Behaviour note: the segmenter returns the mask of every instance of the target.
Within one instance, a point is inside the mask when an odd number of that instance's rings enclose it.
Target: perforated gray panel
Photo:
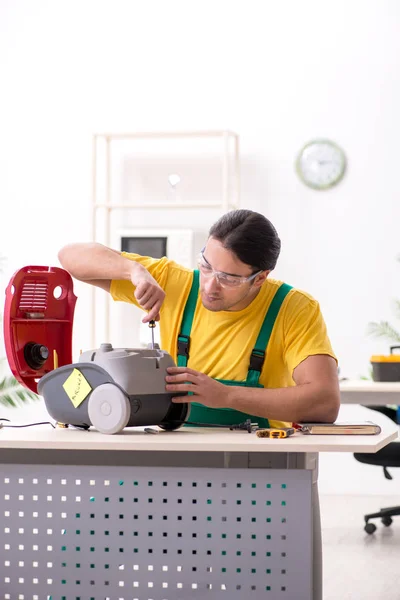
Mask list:
[[[0,589],[3,600],[138,600],[241,599],[301,600],[311,597],[312,544],[311,497],[311,472],[301,470],[219,469],[156,467],[120,467],[0,465],[0,509],[2,533],[0,539]]]

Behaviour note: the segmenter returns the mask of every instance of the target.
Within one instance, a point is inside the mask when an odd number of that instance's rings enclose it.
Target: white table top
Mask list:
[[[140,428],[130,428],[117,435],[106,435],[93,430],[86,431],[73,429],[52,429],[50,425],[16,429],[6,428],[0,429],[0,463],[1,461],[1,449],[87,450],[160,451],[181,451],[278,452],[376,452],[397,437],[397,426],[386,417],[379,415],[376,421],[382,426],[381,434],[370,436],[312,436],[299,433],[285,439],[264,439],[244,431],[234,431],[205,428],[192,428],[182,429],[172,432],[161,432],[157,434],[147,434]]]
[[[376,382],[369,380],[345,380],[340,382],[341,402],[346,404],[357,403],[355,404],[374,405],[400,404],[400,382]]]
[[[400,382],[375,382],[371,380],[344,380],[340,382],[340,389],[344,391],[352,391],[356,392],[371,391],[380,391],[385,392],[396,393],[400,394]]]

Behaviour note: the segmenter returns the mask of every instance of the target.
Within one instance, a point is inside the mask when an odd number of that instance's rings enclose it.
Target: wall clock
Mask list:
[[[317,139],[311,141],[304,146],[299,153],[296,162],[296,170],[303,183],[312,188],[322,190],[330,188],[338,183],[343,177],[346,166],[346,158],[342,149],[335,143],[327,139]]]

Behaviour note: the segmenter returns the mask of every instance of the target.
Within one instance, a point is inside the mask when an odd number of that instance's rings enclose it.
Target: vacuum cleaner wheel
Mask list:
[[[88,403],[88,412],[91,423],[99,432],[108,434],[120,433],[128,423],[131,411],[129,400],[119,388],[111,383],[105,383],[94,389],[90,396]]]

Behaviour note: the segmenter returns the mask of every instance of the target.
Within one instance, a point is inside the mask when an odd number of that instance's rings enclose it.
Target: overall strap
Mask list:
[[[191,289],[186,304],[182,320],[181,331],[178,338],[177,366],[186,367],[188,362],[190,343],[190,336],[195,310],[197,301],[199,286],[199,270],[193,270],[193,279]]]
[[[283,282],[276,292],[269,307],[251,355],[249,368],[246,383],[250,386],[254,386],[258,384],[259,379],[265,358],[266,352],[273,328],[283,302],[289,292],[293,287]]]

